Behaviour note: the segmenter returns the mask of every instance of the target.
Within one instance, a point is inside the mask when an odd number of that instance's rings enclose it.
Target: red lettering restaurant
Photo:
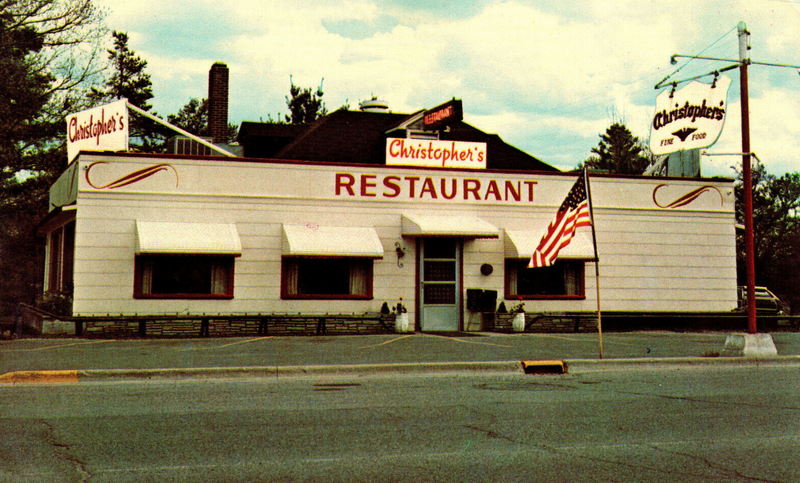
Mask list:
[[[595,331],[598,292],[604,320],[637,321],[641,315],[729,312],[737,307],[734,190],[730,179],[590,175],[600,270],[596,279],[592,229],[583,227],[551,267],[527,268],[528,260],[578,175],[558,169],[463,121],[461,101],[454,99],[437,107],[404,114],[392,112],[378,100],[363,102],[360,110],[338,110],[308,125],[243,122],[237,144],[222,146],[237,156],[219,155],[190,138],[174,138],[168,155],[82,148],[50,190],[50,214],[39,224],[45,252],[43,299],[55,308],[25,315],[44,332],[63,332],[94,336],[173,336],[275,334],[354,334],[405,331],[512,331],[512,310],[523,304],[526,331]],[[227,67],[217,62],[210,72],[210,126],[214,145],[224,141],[227,118]]]

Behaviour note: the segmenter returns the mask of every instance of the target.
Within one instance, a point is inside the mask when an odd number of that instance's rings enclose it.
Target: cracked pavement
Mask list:
[[[165,381],[92,382],[64,385],[0,386],[0,422],[5,432],[0,451],[9,456],[0,464],[2,481],[256,481],[271,480],[378,481],[800,481],[800,374],[795,366],[723,366],[699,369],[650,369],[562,375],[485,374],[311,377],[277,380],[253,378]]]

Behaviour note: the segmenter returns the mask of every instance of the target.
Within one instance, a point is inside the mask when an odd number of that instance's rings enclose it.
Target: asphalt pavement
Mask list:
[[[568,334],[420,333],[353,336],[288,337],[270,336],[244,338],[148,339],[26,338],[0,341],[0,382],[21,382],[42,378],[42,371],[59,375],[56,380],[77,380],[92,377],[152,377],[169,374],[179,376],[335,373],[339,372],[479,370],[519,371],[521,361],[531,361],[532,367],[543,363],[546,370],[592,370],[635,364],[683,364],[695,365],[749,362],[747,358],[723,356],[727,334],[718,332],[690,333],[660,331],[656,332],[615,332],[602,334],[602,358],[600,335],[595,333]],[[777,332],[772,335],[778,354],[774,361],[800,362],[800,332]]]
[[[800,397],[800,373],[795,366],[750,367],[627,371],[540,377],[515,374],[412,374],[396,377],[289,378],[282,380],[247,378],[106,381],[76,384],[0,385],[0,420],[2,424],[0,481],[16,482],[265,481],[425,481],[728,482],[800,482],[800,420],[797,416]]]

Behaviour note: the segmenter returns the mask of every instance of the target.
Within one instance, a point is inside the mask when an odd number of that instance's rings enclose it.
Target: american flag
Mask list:
[[[541,240],[529,261],[528,268],[544,267],[552,265],[556,259],[560,250],[568,245],[574,236],[576,229],[585,226],[591,226],[591,218],[587,193],[585,172],[579,178],[572,187],[558,211],[555,218],[549,225],[546,233]]]

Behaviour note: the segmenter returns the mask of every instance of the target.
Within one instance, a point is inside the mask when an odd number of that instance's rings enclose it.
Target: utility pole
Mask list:
[[[673,65],[678,57],[705,60],[734,62],[734,64],[710,73],[671,83],[675,86],[679,82],[683,82],[730,70],[738,67],[740,74],[741,131],[742,141],[742,170],[744,198],[743,203],[745,234],[746,295],[747,330],[749,334],[757,334],[755,294],[755,269],[753,211],[753,196],[751,158],[754,154],[750,148],[749,106],[748,66],[754,64],[775,67],[783,67],[800,69],[798,65],[758,62],[754,62],[749,58],[750,42],[750,33],[747,29],[745,22],[739,22],[737,26],[739,47],[739,55],[738,60],[720,58],[674,54],[671,59]],[[657,90],[668,84],[669,75],[655,86]]]
[[[746,305],[748,326],[748,333],[753,334],[757,333],[755,294],[755,267],[754,244],[753,209],[751,159],[749,119],[748,68],[750,61],[748,49],[750,48],[749,35],[744,22],[739,22],[738,26],[740,85],[741,122],[742,148],[742,168],[744,199],[745,248],[746,268]]]

